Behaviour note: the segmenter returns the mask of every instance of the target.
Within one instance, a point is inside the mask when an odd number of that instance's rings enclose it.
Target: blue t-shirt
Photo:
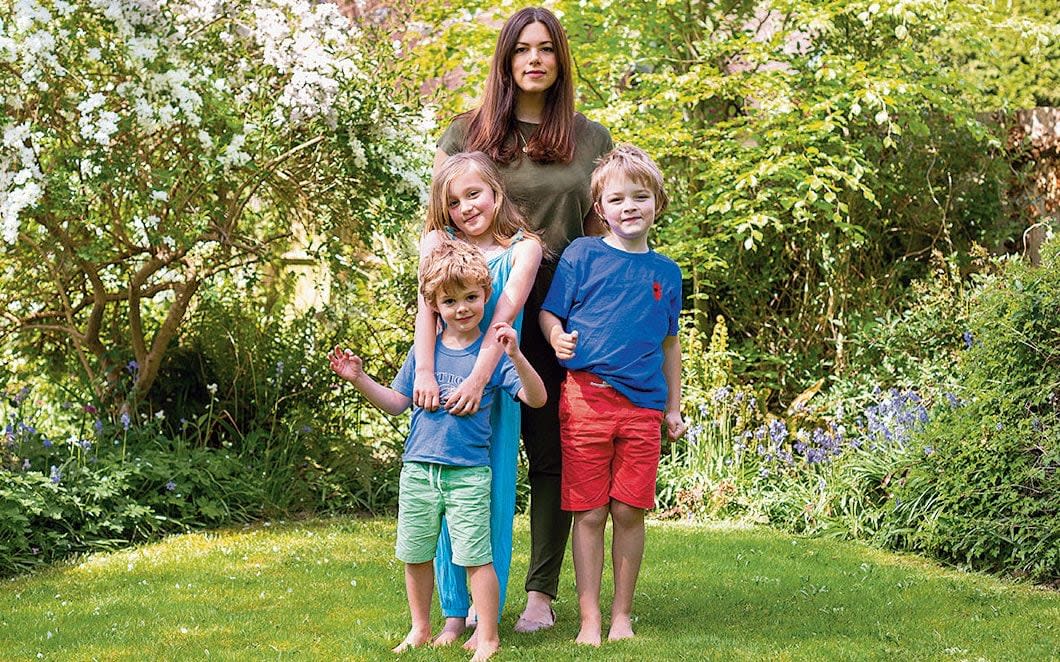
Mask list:
[[[492,402],[498,389],[508,393],[514,398],[522,386],[515,367],[505,354],[501,359],[484,390],[478,413],[467,416],[452,416],[442,407],[432,413],[416,406],[413,410],[410,429],[402,458],[404,462],[423,462],[465,467],[489,465],[490,413]],[[482,336],[466,349],[455,349],[445,346],[439,334],[435,344],[435,376],[438,383],[442,403],[471,374],[481,346]],[[391,385],[393,389],[411,398],[415,376],[414,350],[410,349],[406,359]]]
[[[578,331],[579,335],[574,358],[559,362],[569,370],[588,371],[603,379],[637,406],[665,411],[667,387],[662,369],[663,359],[662,343],[666,336],[677,336],[681,303],[681,270],[672,260],[656,252],[630,253],[610,246],[599,237],[583,237],[573,241],[560,258],[553,281],[542,307],[562,319],[566,332]]]

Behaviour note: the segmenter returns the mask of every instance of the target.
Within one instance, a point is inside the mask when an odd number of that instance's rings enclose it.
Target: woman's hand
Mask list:
[[[413,405],[429,411],[433,411],[437,410],[440,404],[440,391],[434,374],[430,372],[422,372],[417,371],[415,375],[413,390]]]

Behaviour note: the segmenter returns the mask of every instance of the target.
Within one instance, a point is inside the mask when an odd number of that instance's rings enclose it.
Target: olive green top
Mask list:
[[[523,211],[532,230],[538,233],[554,254],[551,259],[556,260],[571,241],[583,235],[583,220],[591,210],[590,177],[597,160],[614,147],[608,129],[576,113],[574,123],[575,151],[570,163],[538,163],[522,155],[510,164],[498,166],[507,194]],[[439,149],[449,155],[464,151],[467,129],[467,116],[460,116],[453,121],[438,142]],[[518,128],[525,144],[536,129],[538,124],[519,121]]]

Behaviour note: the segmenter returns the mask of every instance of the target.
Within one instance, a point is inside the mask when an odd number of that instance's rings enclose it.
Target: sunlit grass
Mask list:
[[[1060,660],[1060,594],[936,567],[915,557],[890,554],[849,543],[797,538],[768,529],[652,523],[636,606],[638,638],[592,651],[573,647],[577,618],[570,568],[566,567],[556,629],[530,636],[510,633],[519,609],[527,546],[526,521],[517,521],[516,557],[502,629],[502,659],[697,660],[909,660]],[[179,659],[394,659],[387,649],[401,639],[407,628],[401,566],[393,556],[394,523],[389,520],[335,519],[267,525],[179,536],[133,550],[91,557],[83,562],[4,582],[0,595],[0,659],[108,660]],[[457,648],[444,651],[418,650],[402,657],[408,660],[460,660],[467,656]]]

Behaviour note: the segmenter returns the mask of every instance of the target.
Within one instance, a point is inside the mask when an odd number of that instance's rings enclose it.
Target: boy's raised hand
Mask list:
[[[570,359],[574,357],[578,338],[578,331],[576,330],[570,333],[560,333],[556,335],[552,344],[556,354],[557,359],[562,360]]]
[[[347,381],[354,383],[364,375],[363,368],[363,360],[358,356],[354,355],[350,349],[344,349],[339,346],[335,346],[335,348],[328,354],[328,358],[331,369],[339,376]]]
[[[513,357],[518,353],[519,349],[517,332],[508,324],[503,322],[499,322],[491,326],[497,341],[502,347],[506,355]]]

